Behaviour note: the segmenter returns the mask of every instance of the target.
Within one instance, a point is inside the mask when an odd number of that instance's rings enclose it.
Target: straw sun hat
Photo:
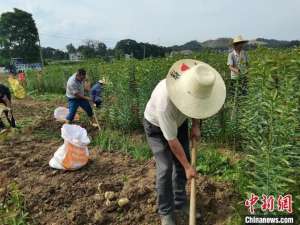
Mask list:
[[[175,106],[184,114],[189,117],[197,119],[203,119],[214,115],[220,110],[225,101],[226,95],[226,90],[224,82],[220,74],[211,66],[203,62],[191,59],[183,59],[183,60],[176,61],[170,69],[166,79],[167,90],[169,97]]]
[[[243,38],[240,34],[239,36],[235,37],[232,42],[232,44],[242,43],[246,43],[249,41],[244,39]]]

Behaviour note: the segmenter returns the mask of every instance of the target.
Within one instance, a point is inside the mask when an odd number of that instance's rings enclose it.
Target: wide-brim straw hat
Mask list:
[[[232,42],[233,46],[234,44],[243,43],[247,43],[248,41],[249,40],[245,40],[240,34],[239,36],[235,37]]]
[[[167,75],[166,82],[168,95],[172,102],[182,113],[191,118],[202,119],[212,116],[218,112],[222,107],[225,101],[226,95],[226,89],[225,84],[220,74],[211,66],[201,61],[190,59],[183,59],[174,63]]]

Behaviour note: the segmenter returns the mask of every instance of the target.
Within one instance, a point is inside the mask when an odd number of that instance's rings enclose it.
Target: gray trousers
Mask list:
[[[164,215],[171,213],[175,209],[179,209],[185,206],[187,203],[186,189],[185,189],[187,181],[184,168],[182,166],[170,149],[167,141],[164,137],[162,132],[160,128],[152,124],[145,119],[144,120],[144,127],[148,143],[151,149],[155,159],[156,165],[156,186],[157,194],[158,210],[159,214]],[[189,142],[188,129],[188,121],[185,121],[178,129],[178,134],[177,138],[182,145],[184,149],[187,158],[190,162]]]

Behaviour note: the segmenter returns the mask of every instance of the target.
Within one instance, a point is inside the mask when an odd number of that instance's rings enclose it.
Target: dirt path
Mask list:
[[[65,225],[82,224],[147,225],[159,224],[159,219],[156,212],[155,195],[155,177],[154,162],[145,163],[136,161],[130,157],[119,153],[107,153],[96,147],[90,149],[91,155],[91,160],[87,166],[78,171],[69,172],[54,170],[49,167],[48,163],[53,154],[63,142],[59,137],[61,125],[52,119],[52,114],[55,105],[62,104],[62,101],[40,102],[28,99],[15,105],[16,119],[27,126],[18,137],[0,142],[0,182],[2,190],[0,194],[0,200],[2,201],[7,185],[13,182],[18,184],[25,197],[27,205],[33,224]],[[206,225],[223,225],[231,212],[229,207],[232,202],[233,193],[230,184],[222,182],[216,182],[206,177],[201,177],[197,180],[198,198],[198,205]],[[127,197],[131,201],[124,209],[116,206],[115,202],[109,207],[105,205],[104,195],[105,191],[114,191],[118,197]]]

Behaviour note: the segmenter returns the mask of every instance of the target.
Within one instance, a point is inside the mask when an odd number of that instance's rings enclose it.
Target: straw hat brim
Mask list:
[[[249,41],[245,39],[240,35],[238,36],[234,38],[233,38],[232,42],[233,46],[235,44],[242,43],[246,43]]]
[[[170,69],[166,79],[166,83],[167,87],[168,95],[172,102],[182,113],[191,118],[200,119],[204,119],[212,116],[216,114],[222,107],[225,101],[226,95],[226,89],[225,84],[220,74],[212,67],[207,64],[197,60],[189,59],[184,59],[176,62]],[[184,64],[190,68],[201,63],[209,67],[210,72],[214,73],[216,78],[210,94],[207,98],[197,98],[191,95],[188,85],[182,85],[181,79],[175,79],[171,76],[171,72],[175,71],[180,74],[182,74],[180,67]]]
[[[239,41],[233,41],[232,44],[234,45],[240,43],[245,43],[243,44],[250,42],[247,40],[241,40]]]

